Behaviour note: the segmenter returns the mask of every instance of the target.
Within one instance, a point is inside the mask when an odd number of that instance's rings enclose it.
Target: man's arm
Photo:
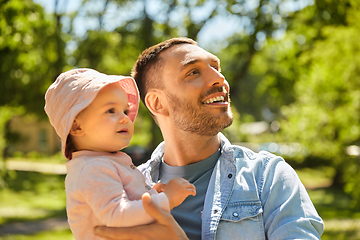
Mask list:
[[[284,161],[280,161],[276,158],[274,158],[267,164],[272,165],[265,170],[264,181],[261,196],[263,204],[264,213],[263,213],[266,232],[268,239],[319,239],[323,232],[323,222],[312,203],[309,196],[295,171]]]
[[[156,222],[150,224],[131,227],[118,227],[116,228],[112,227],[98,226],[94,228],[94,234],[105,239],[110,240],[132,239],[141,240],[163,240],[167,239],[178,240],[188,240],[187,236],[175,220],[172,215],[164,211],[157,206],[152,200],[150,194],[146,193],[142,196],[143,206],[146,212],[156,220]]]

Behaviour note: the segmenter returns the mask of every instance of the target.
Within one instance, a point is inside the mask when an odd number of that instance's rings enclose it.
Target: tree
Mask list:
[[[291,20],[291,15],[284,5],[288,1],[268,1],[260,0],[251,5],[246,1],[228,1],[218,0],[214,2],[200,1],[176,1],[168,0],[158,1],[156,5],[149,1],[95,1],[85,1],[78,13],[72,14],[72,22],[76,22],[80,17],[84,19],[97,19],[98,23],[83,36],[79,37],[72,33],[73,39],[76,43],[76,49],[72,55],[75,67],[90,67],[108,73],[121,74],[125,75],[129,74],[132,65],[141,51],[150,46],[171,37],[186,36],[196,39],[207,24],[212,24],[213,20],[230,16],[234,17],[243,22],[243,30],[228,40],[228,47],[223,49],[226,44],[220,48],[219,55],[223,62],[223,71],[231,85],[231,90],[233,105],[239,112],[254,115],[256,119],[261,118],[261,101],[255,100],[251,98],[260,79],[249,73],[249,68],[255,54],[260,51],[267,38],[271,38],[273,33],[279,30],[286,31],[287,21]],[[148,141],[151,150],[162,140],[160,132],[146,110],[142,106],[139,116],[151,122],[151,127],[153,140]],[[108,19],[112,19],[111,24],[114,30],[108,30]],[[97,3],[98,8],[90,7]],[[114,16],[125,16],[119,19]],[[210,50],[215,45],[209,45]],[[129,12],[133,13],[131,15],[125,14]]]
[[[284,34],[293,20],[295,14],[305,7],[300,2],[290,1],[270,1],[260,0],[251,2],[247,1],[228,1],[226,9],[233,16],[237,17],[242,24],[242,29],[226,40],[227,47],[218,54],[223,63],[222,68],[231,86],[231,92],[233,104],[243,117],[244,121],[255,120],[261,120],[274,121],[273,117],[269,117],[264,114],[264,108],[276,112],[283,103],[292,101],[291,92],[286,91],[291,87],[291,83],[286,82],[282,82],[276,78],[268,77],[267,81],[276,85],[281,82],[282,84],[275,86],[269,91],[259,90],[258,84],[264,84],[263,77],[267,75],[266,69],[272,70],[270,66],[261,66],[253,61],[269,61],[268,57],[261,53],[267,50],[266,46],[275,39]],[[277,87],[281,87],[285,91],[280,91],[289,93],[284,97],[279,97]],[[272,57],[274,57],[274,53],[267,53]],[[286,53],[282,55],[285,57]]]
[[[247,80],[252,78],[255,86],[245,97],[250,100],[254,95],[260,110],[265,108],[271,110],[274,114],[273,119],[277,117],[281,117],[281,106],[290,104],[295,101],[294,94],[294,85],[301,74],[300,69],[303,67],[299,61],[303,52],[311,52],[315,43],[322,38],[321,29],[327,26],[347,26],[346,17],[350,8],[349,1],[334,1],[318,0],[312,5],[308,6],[302,10],[290,12],[282,12],[281,16],[285,15],[282,22],[283,28],[273,29],[271,37],[265,41],[261,42],[261,51],[256,51],[253,57],[253,61],[248,68],[248,75]],[[242,87],[247,91],[246,85]],[[282,9],[280,3],[279,9]]]
[[[307,164],[333,167],[336,172],[334,179],[334,184],[342,187],[354,197],[354,205],[360,205],[360,191],[357,190],[356,185],[360,179],[358,174],[360,162],[358,156],[352,154],[348,147],[354,147],[360,144],[360,81],[359,34],[359,21],[360,5],[355,1],[325,1],[317,1],[315,5],[309,7],[298,13],[295,21],[282,40],[271,42],[262,53],[256,56],[257,69],[262,69],[263,78],[260,82],[259,87],[263,93],[276,86],[279,94],[272,97],[273,101],[267,102],[280,102],[277,106],[282,117],[280,121],[281,125],[280,133],[276,135],[278,140],[301,143],[307,150],[307,154],[302,160]],[[286,91],[291,92],[293,97],[288,103],[275,100],[283,96],[287,97]],[[288,88],[278,87],[285,84],[290,83]]]
[[[29,112],[35,113],[41,116],[45,116],[43,111],[44,101],[44,94],[48,85],[53,81],[58,72],[56,64],[60,57],[58,53],[56,40],[57,34],[54,22],[48,19],[45,15],[42,8],[38,5],[29,0],[8,0],[1,3],[0,8],[0,60],[1,64],[0,73],[1,73],[0,88],[0,106],[23,107]]]
[[[1,75],[0,84],[0,113],[1,117],[0,132],[0,147],[1,157],[5,157],[6,153],[4,150],[11,139],[5,136],[11,136],[7,127],[8,121],[15,115],[19,115],[29,113],[34,114],[40,117],[46,117],[43,110],[44,104],[44,95],[47,88],[54,80],[57,75],[62,71],[63,59],[64,54],[62,36],[60,32],[56,30],[56,23],[48,18],[40,5],[35,4],[30,0],[7,0],[1,2],[0,9],[0,60],[1,64],[0,71]]]
[[[323,165],[333,166],[337,172],[335,184],[345,184],[345,189],[349,192],[353,192],[356,198],[360,201],[360,193],[355,186],[360,179],[358,173],[360,163],[358,157],[348,155],[346,149],[352,145],[359,145],[360,141],[360,62],[359,56],[360,52],[358,33],[360,29],[352,27],[327,27],[322,30],[323,40],[318,41],[311,52],[302,56],[305,62],[310,64],[309,68],[302,72],[302,77],[295,83],[296,102],[283,110],[286,119],[283,123],[283,133],[287,139],[300,142],[309,150],[312,158],[319,159]]]

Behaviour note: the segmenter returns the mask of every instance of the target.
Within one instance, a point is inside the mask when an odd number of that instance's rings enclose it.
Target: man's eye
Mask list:
[[[218,71],[219,71],[219,66],[217,66],[213,65],[215,66],[211,66]]]
[[[195,69],[191,71],[190,71],[188,75],[189,76],[194,75],[199,73],[200,72],[196,69]]]
[[[108,110],[107,109],[106,113],[111,113],[111,114],[115,113],[115,108],[112,108]]]

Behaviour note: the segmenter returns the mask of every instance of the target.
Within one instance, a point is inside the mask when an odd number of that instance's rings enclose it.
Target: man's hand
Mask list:
[[[188,240],[187,236],[175,220],[172,215],[162,210],[153,202],[149,193],[145,193],[142,197],[142,200],[145,211],[157,221],[150,224],[131,227],[112,227],[98,226],[94,228],[94,234],[105,239],[110,240],[132,239],[135,240]]]

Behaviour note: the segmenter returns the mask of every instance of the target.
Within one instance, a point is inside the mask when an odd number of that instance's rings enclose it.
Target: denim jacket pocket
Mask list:
[[[223,213],[221,217],[217,231],[216,238],[217,240],[224,239],[230,239],[245,240],[249,239],[256,240],[265,240],[264,228],[262,216],[263,210],[260,201],[258,202],[243,202],[229,203]]]
[[[262,206],[261,206],[260,202],[249,202],[243,203],[245,202],[240,202],[238,203],[232,203],[234,204],[229,203],[222,215],[221,220],[233,221],[234,222],[240,221],[244,219],[251,218],[255,217],[263,212]]]

